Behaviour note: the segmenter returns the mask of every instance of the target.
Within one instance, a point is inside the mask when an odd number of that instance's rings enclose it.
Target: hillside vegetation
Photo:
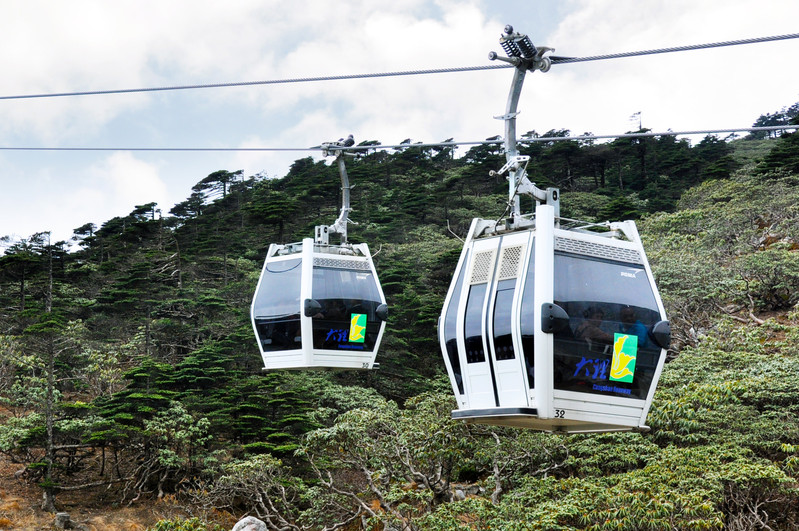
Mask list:
[[[799,135],[794,134],[777,138],[705,139],[695,145],[669,137],[622,139],[606,144],[571,141],[533,143],[521,150],[532,157],[528,170],[536,185],[560,187],[563,216],[588,220],[636,219],[672,325],[674,343],[648,418],[651,432],[567,436],[465,424],[450,419],[455,406],[436,337],[436,322],[462,245],[460,241],[473,217],[499,217],[505,209],[507,182],[488,173],[505,164],[500,147],[478,146],[456,159],[452,150],[414,147],[368,153],[346,162],[353,188],[351,241],[368,241],[392,313],[379,355],[379,372],[264,372],[249,320],[249,306],[268,243],[297,241],[312,235],[314,225],[333,222],[340,207],[338,168],[309,158],[297,160],[283,179],[266,180],[220,169],[199,181],[188,198],[165,213],[152,202],[102,224],[77,227],[72,243],[51,241],[47,232],[8,242],[0,263],[0,450],[6,462],[5,489],[34,491],[44,511],[80,508],[98,514],[116,507],[156,506],[159,530],[227,527],[244,514],[258,516],[273,529],[799,529]],[[0,507],[0,526],[14,528],[18,512]]]

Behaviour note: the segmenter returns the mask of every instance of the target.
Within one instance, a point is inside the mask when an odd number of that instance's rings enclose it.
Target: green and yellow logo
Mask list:
[[[637,349],[638,337],[635,335],[615,333],[614,337],[613,354],[609,379],[612,381],[625,382],[632,382],[634,375],[637,356]]]
[[[366,314],[352,314],[349,335],[349,342],[360,343],[365,343],[365,333],[367,317]]]

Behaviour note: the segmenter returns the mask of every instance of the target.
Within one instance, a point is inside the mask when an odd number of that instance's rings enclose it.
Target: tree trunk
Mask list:
[[[55,503],[55,496],[52,489],[46,487],[43,492],[43,497],[42,510],[48,512],[52,513],[56,512]]]
[[[227,250],[225,250],[223,258],[223,286],[227,288],[228,272],[227,270],[228,266],[228,255]]]
[[[25,288],[24,290],[25,282],[25,270],[23,265],[20,281],[19,294],[20,292],[20,310],[22,313],[25,309]]]
[[[151,308],[150,303],[147,303],[146,308],[145,334],[145,352],[147,356],[150,356],[151,346],[151,329],[150,325],[151,321]]]
[[[175,240],[176,252],[177,267],[178,281],[178,290],[182,290],[183,287],[182,282],[182,276],[180,246],[178,241],[177,236],[174,236]]]
[[[46,467],[44,481],[42,510],[49,512],[55,512],[55,492],[53,478],[54,450],[54,410],[55,362],[55,348],[54,339],[51,334],[46,342],[47,366],[47,386],[45,404],[46,430]],[[53,278],[52,261],[52,248],[48,242],[48,288],[46,296],[46,313],[51,315],[52,311]]]
[[[47,343],[47,387],[45,403],[46,431],[46,454],[45,458],[46,466],[44,478],[42,510],[49,512],[55,512],[55,491],[53,487],[54,439],[54,385],[55,381],[54,372],[55,351],[52,336]]]

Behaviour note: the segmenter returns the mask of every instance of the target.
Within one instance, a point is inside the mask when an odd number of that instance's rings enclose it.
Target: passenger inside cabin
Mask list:
[[[575,330],[575,336],[580,339],[584,339],[588,344],[591,350],[601,351],[613,342],[613,336],[601,328],[604,317],[604,311],[600,308],[596,306],[591,306],[582,313],[585,319]]]
[[[643,347],[647,346],[648,340],[648,335],[646,326],[641,321],[636,319],[635,309],[630,306],[624,306],[620,312],[620,321],[619,332],[624,334],[635,335],[638,337],[638,346]]]
[[[325,318],[333,320],[341,320],[345,319],[348,315],[347,308],[342,299],[336,299],[332,301],[331,300],[325,313]]]

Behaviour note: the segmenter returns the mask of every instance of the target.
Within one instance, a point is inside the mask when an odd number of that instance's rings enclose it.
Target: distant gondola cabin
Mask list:
[[[251,320],[266,369],[309,369],[316,368],[371,369],[375,366],[375,358],[384,331],[387,310],[385,298],[379,283],[367,244],[341,245],[320,244],[309,238],[299,243],[270,246],[251,306]]]

